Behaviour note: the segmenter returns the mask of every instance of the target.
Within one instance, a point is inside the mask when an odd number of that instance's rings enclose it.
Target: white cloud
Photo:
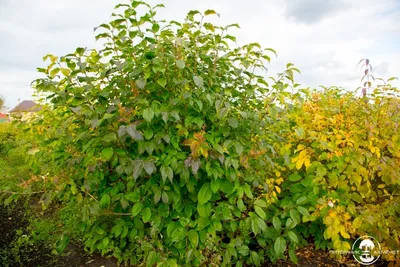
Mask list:
[[[166,9],[159,11],[160,18],[181,20],[189,10],[196,9],[201,10],[214,9],[221,14],[221,19],[213,18],[212,21],[221,24],[239,23],[242,30],[234,30],[233,34],[238,37],[238,43],[259,42],[265,47],[272,47],[278,51],[278,59],[274,59],[269,67],[270,75],[282,70],[287,62],[293,62],[303,73],[297,80],[306,85],[315,87],[319,85],[337,85],[352,89],[359,87],[362,74],[357,64],[361,58],[369,57],[377,75],[386,77],[400,76],[400,28],[398,24],[400,17],[400,3],[396,0],[344,0],[340,1],[294,0],[248,0],[244,2],[235,0],[208,0],[200,1],[170,0],[165,2]],[[36,67],[43,66],[42,59],[43,55],[50,53],[61,55],[71,52],[77,47],[91,47],[99,45],[94,42],[93,28],[103,22],[108,22],[114,6],[118,1],[100,0],[79,0],[62,1],[40,0],[33,1],[27,0],[1,0],[0,8],[0,93],[5,95],[10,105],[16,104],[18,98],[27,99],[31,96],[30,82],[38,76],[35,72]],[[149,1],[155,4],[161,1]]]
[[[306,23],[313,23],[318,21],[347,7],[349,7],[350,1],[334,0],[327,0],[323,1],[317,0],[287,0],[285,10],[285,16],[296,21]]]

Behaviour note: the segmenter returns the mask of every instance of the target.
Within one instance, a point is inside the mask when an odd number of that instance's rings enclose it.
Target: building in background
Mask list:
[[[3,123],[8,121],[8,115],[6,114],[0,113],[0,123]]]
[[[40,110],[41,108],[38,104],[31,100],[24,100],[16,106],[10,110],[9,111],[10,114],[13,113],[33,112],[36,112]]]
[[[8,111],[9,119],[11,120],[17,118],[24,120],[28,119],[35,113],[40,110],[41,110],[41,106],[31,100],[24,100],[16,106],[10,110]]]

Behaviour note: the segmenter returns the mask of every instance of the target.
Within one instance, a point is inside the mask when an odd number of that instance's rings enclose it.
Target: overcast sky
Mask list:
[[[150,4],[164,3],[166,8],[159,12],[159,18],[182,20],[187,12],[193,9],[201,10],[214,9],[222,16],[217,23],[223,24],[238,23],[242,28],[233,32],[238,38],[238,43],[259,42],[265,47],[274,48],[278,53],[278,58],[273,60],[269,67],[269,75],[282,71],[287,62],[293,62],[303,73],[297,78],[298,82],[308,86],[316,87],[320,85],[338,85],[353,90],[360,85],[361,72],[357,64],[361,58],[369,58],[374,68],[375,76],[386,78],[400,75],[400,0],[209,0],[196,1],[182,0],[173,0],[163,1],[149,0]],[[108,22],[114,6],[124,0],[71,0],[65,1],[43,0],[0,0],[0,94],[5,96],[8,106],[12,107],[20,100],[31,99],[33,91],[30,86],[31,81],[40,76],[36,73],[36,68],[45,66],[41,58],[48,52],[61,56],[74,51],[76,47],[98,47],[94,39],[93,28],[104,22]],[[399,86],[399,81],[393,84]]]

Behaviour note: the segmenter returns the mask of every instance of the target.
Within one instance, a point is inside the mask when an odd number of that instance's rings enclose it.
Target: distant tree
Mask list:
[[[0,111],[2,111],[6,109],[6,103],[5,98],[4,96],[0,94]]]

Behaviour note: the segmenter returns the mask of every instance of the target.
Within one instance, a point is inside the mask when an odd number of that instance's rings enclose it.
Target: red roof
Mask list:
[[[0,113],[0,119],[4,119],[8,117],[6,116],[8,115]]]

